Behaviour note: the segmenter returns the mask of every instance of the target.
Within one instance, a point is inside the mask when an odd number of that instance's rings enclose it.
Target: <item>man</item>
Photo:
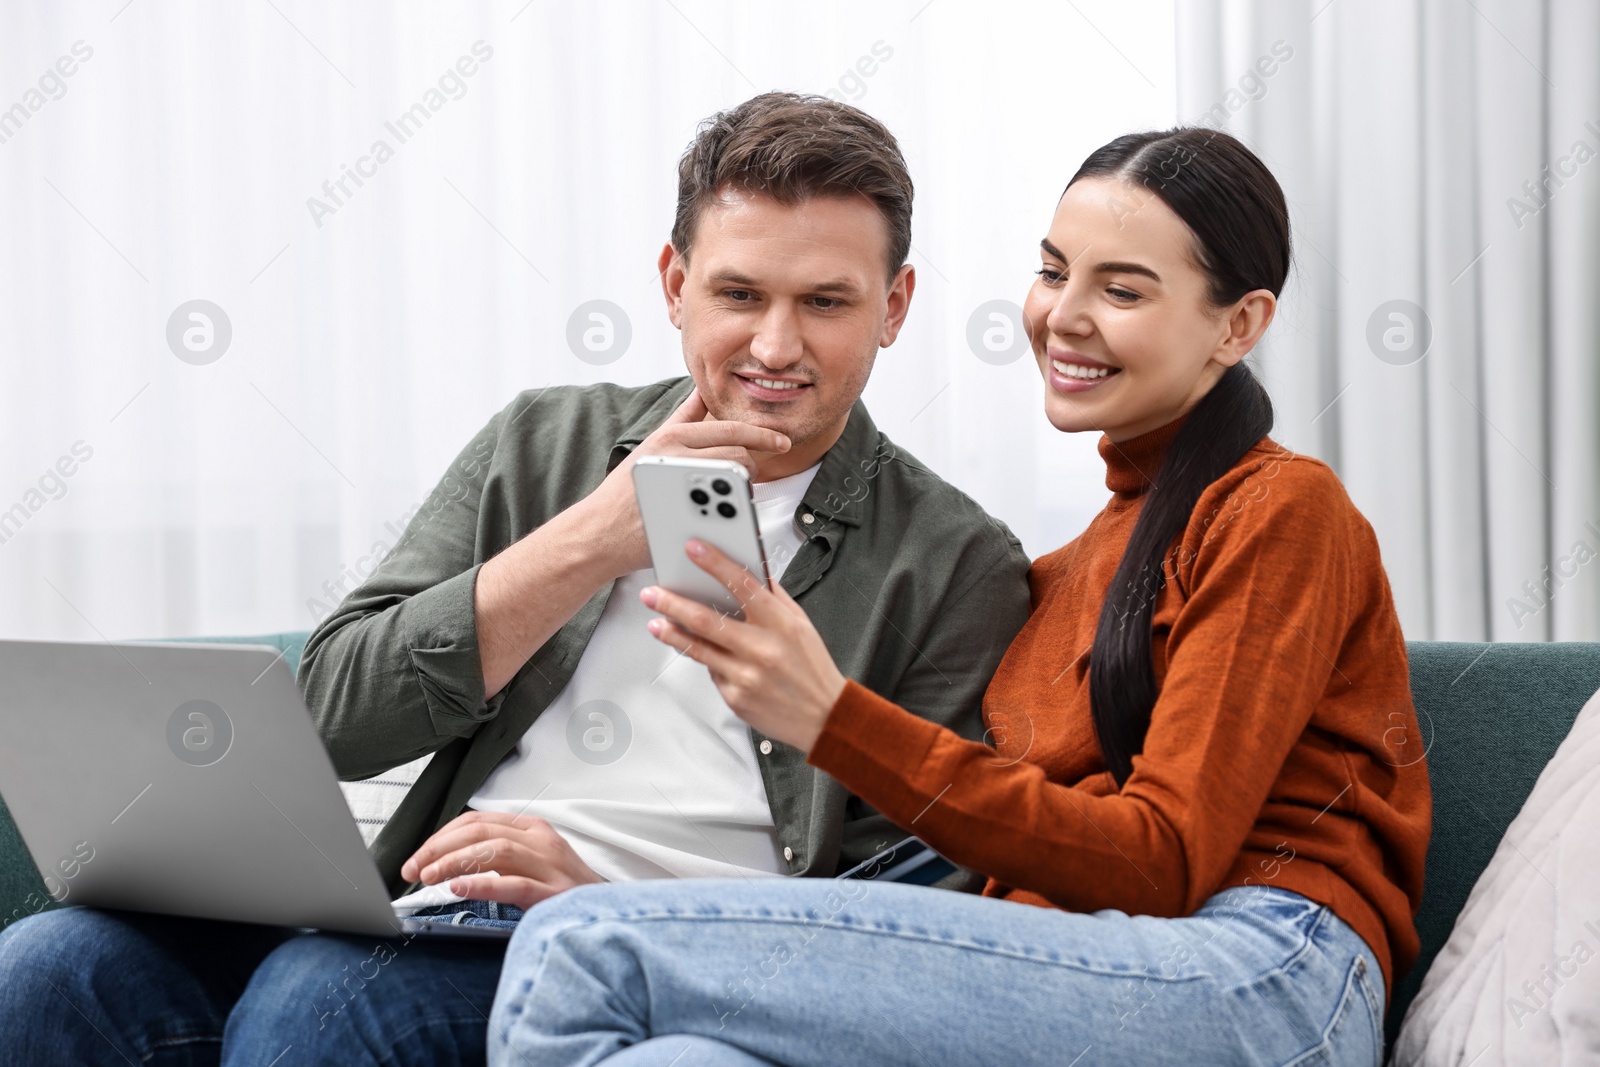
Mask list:
[[[638,595],[653,573],[630,481],[639,455],[727,458],[748,468],[772,573],[809,613],[843,672],[918,713],[978,738],[980,694],[1028,611],[1027,559],[1009,531],[878,433],[859,400],[878,350],[895,342],[915,288],[909,252],[912,186],[892,135],[864,112],[820,98],[768,93],[705,123],[681,162],[677,220],[659,263],[670,319],[681,330],[688,377],[641,387],[562,387],[520,394],[470,442],[384,562],[310,637],[299,679],[341,777],[366,778],[430,753],[434,756],[372,846],[392,891],[449,883],[456,922],[508,922],[548,895],[600,878],[834,876],[903,835],[787,746],[752,734],[720,699],[705,669],[651,639]],[[503,945],[314,935],[75,909],[26,920],[0,946],[0,1027],[33,1055],[70,1043],[73,1063],[217,1048],[227,1063],[481,1062]]]

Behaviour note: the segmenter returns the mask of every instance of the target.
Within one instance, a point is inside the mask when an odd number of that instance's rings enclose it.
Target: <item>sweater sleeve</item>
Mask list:
[[[1243,497],[1213,485],[1194,514],[1226,515],[1226,521],[1191,525],[1179,547],[1179,580],[1189,592],[1167,635],[1164,677],[1141,755],[1120,792],[1106,773],[1069,784],[1051,782],[1040,765],[1002,762],[994,751],[919,719],[852,682],[838,698],[809,759],[955,862],[1071,910],[1117,909],[1160,916],[1188,915],[1221,886],[1286,759],[1323,696],[1349,686],[1337,662],[1351,619],[1352,557],[1377,556],[1336,478],[1317,463],[1287,464],[1263,491]]]

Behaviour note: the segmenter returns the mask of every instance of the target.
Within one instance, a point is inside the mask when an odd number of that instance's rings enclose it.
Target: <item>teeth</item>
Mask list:
[[[778,390],[798,388],[803,383],[781,381],[770,379],[754,378],[753,381],[764,387]]]
[[[1068,377],[1082,379],[1095,379],[1102,378],[1110,374],[1112,369],[1107,367],[1093,368],[1077,364],[1071,364],[1056,360],[1052,360],[1052,366],[1059,373]]]

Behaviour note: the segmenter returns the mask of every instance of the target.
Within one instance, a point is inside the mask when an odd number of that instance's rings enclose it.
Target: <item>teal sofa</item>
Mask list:
[[[1397,987],[1388,1016],[1388,1037],[1391,1042],[1424,974],[1444,942],[1475,881],[1487,865],[1499,841],[1589,696],[1600,688],[1600,644],[1478,644],[1414,642],[1409,645],[1412,687],[1434,792],[1434,827],[1427,860],[1426,889],[1417,922],[1422,944],[1421,961]],[[4,808],[0,802],[0,921],[27,914],[46,898],[41,881]],[[287,633],[261,637],[197,639],[267,644],[281,649],[291,669],[296,668],[308,633]]]

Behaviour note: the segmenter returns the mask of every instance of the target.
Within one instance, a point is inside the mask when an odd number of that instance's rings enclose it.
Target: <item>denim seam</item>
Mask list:
[[[547,931],[541,940],[537,958],[526,964],[532,972],[530,976],[522,979],[518,993],[507,1001],[508,1011],[512,1003],[517,1005],[512,1014],[520,1014],[521,1002],[541,979],[550,959],[550,948],[555,939],[568,930],[574,928],[574,924],[567,924],[556,930]],[[503,976],[511,960],[512,950],[508,945],[506,960],[501,972]]]
[[[393,1057],[394,1048],[403,1040],[436,1023],[444,1023],[451,1026],[463,1022],[469,1025],[481,1022],[487,1027],[488,1023],[482,1013],[477,1011],[475,1006],[468,1002],[468,1007],[473,1008],[474,1014],[470,1016],[464,1014],[459,1016],[439,1015],[410,1020],[409,1025],[395,1032],[386,1032],[381,1035],[389,1044],[385,1048],[369,1048],[380,1063],[389,1064],[398,1064],[402,1062]]]
[[[1373,968],[1363,967],[1357,970],[1357,980],[1366,999],[1381,1047],[1384,1010],[1384,1006],[1375,989],[1369,979],[1369,975]],[[1363,962],[1365,958],[1358,956]]]
[[[168,1048],[172,1048],[195,1043],[212,1043],[221,1044],[223,1040],[223,1035],[219,1033],[193,1033],[168,1035],[148,1041],[148,1051],[139,1057],[141,1062],[148,1061],[155,1051]]]
[[[1359,956],[1356,961],[1352,961],[1347,974],[1337,1009],[1323,1029],[1318,1043],[1286,1063],[1283,1067],[1295,1067],[1306,1062],[1311,1058],[1332,1052],[1331,1036],[1348,1013],[1353,1005],[1356,993],[1360,992],[1363,999],[1367,999],[1365,991],[1359,988],[1362,978],[1358,964]]]
[[[1239,984],[1241,986],[1252,986],[1278,976],[1289,978],[1288,972],[1304,959],[1311,950],[1316,947],[1315,940],[1316,935],[1331,912],[1326,906],[1318,906],[1315,911],[1315,921],[1305,933],[1301,944],[1291,956],[1274,967],[1258,974]]]
[[[1082,972],[1112,978],[1151,980],[1172,984],[1214,980],[1212,975],[1196,975],[1184,977],[1167,977],[1156,973],[1134,970],[1111,970],[1067,959],[1056,959],[950,938],[841,923],[825,920],[803,920],[776,916],[680,915],[662,914],[597,917],[570,925],[551,935],[551,940],[581,927],[612,921],[647,922],[740,923],[762,925],[783,924],[800,928],[825,929],[938,945]]]

